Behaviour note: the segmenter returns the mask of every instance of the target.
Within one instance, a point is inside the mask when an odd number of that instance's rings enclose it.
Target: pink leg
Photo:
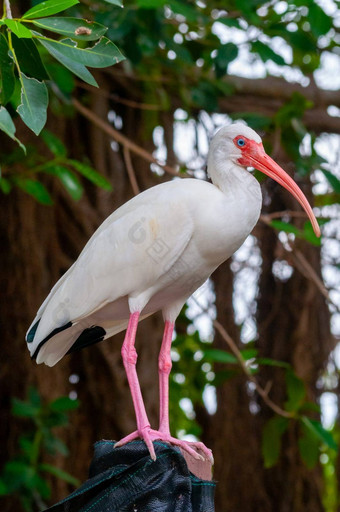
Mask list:
[[[165,326],[162,344],[159,356],[159,376],[160,398],[160,426],[158,431],[150,428],[150,424],[146,412],[136,371],[137,354],[134,345],[139,317],[139,313],[133,313],[130,317],[122,349],[122,356],[129,384],[135,411],[137,423],[137,430],[119,441],[115,446],[119,447],[135,439],[139,438],[143,439],[149,450],[152,459],[157,460],[152,440],[161,440],[170,443],[183,449],[197,459],[204,460],[204,457],[197,452],[197,449],[203,453],[206,458],[213,461],[211,450],[205,447],[203,443],[182,441],[172,437],[169,428],[169,413],[168,409],[169,401],[169,374],[172,366],[170,352],[174,324],[167,321]]]
[[[130,315],[129,321],[123,345],[121,351],[123,361],[126,372],[135,411],[137,426],[137,431],[124,438],[115,445],[120,446],[140,436],[146,443],[149,449],[151,456],[155,461],[156,457],[151,439],[147,436],[147,432],[150,428],[150,424],[146,412],[138,379],[136,368],[136,364],[138,356],[134,345],[140,313],[137,312]]]
[[[169,375],[172,367],[171,354],[171,346],[174,327],[174,323],[166,320],[162,343],[158,361],[159,377],[160,411],[160,422],[158,431],[151,431],[151,434],[154,439],[160,439],[180,447],[197,459],[204,459],[204,457],[197,452],[197,450],[201,451],[207,459],[213,462],[212,452],[202,443],[198,442],[188,442],[179,440],[171,436],[169,425]]]
[[[166,320],[161,349],[158,358],[159,379],[160,410],[160,418],[159,431],[168,435],[170,435],[169,420],[169,375],[172,367],[171,354],[171,344],[174,327],[174,323]]]

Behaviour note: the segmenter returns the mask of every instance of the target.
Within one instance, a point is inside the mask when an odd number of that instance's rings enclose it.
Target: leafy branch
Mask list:
[[[22,120],[35,134],[39,135],[46,122],[49,99],[47,85],[51,78],[50,57],[54,58],[66,69],[92,86],[99,87],[88,68],[105,68],[122,61],[124,57],[113,42],[104,35],[108,28],[100,24],[82,19],[69,17],[55,17],[55,15],[79,3],[79,0],[47,0],[33,7],[18,18],[13,19],[9,0],[4,0],[4,14],[0,21],[0,61],[1,65],[0,80],[0,129],[19,144],[21,148],[25,149],[15,136],[15,127],[10,114],[6,107],[7,103],[18,113]],[[41,31],[45,30],[66,37],[66,39],[53,39],[44,35]],[[40,54],[39,48],[44,47],[47,53]],[[94,46],[83,46],[88,42],[95,42]],[[20,98],[15,92],[18,87],[20,91]]]
[[[297,421],[300,427],[301,435],[299,442],[300,455],[308,467],[313,467],[317,462],[321,445],[325,445],[332,450],[338,452],[338,446],[330,431],[326,430],[319,421],[306,416],[306,412],[311,411],[319,412],[318,407],[314,404],[306,400],[306,390],[304,382],[294,373],[293,369],[289,363],[266,358],[259,358],[256,350],[248,350],[240,351],[236,343],[217,319],[212,320],[213,326],[227,344],[232,353],[217,349],[205,350],[205,358],[213,362],[239,364],[248,381],[252,383],[256,391],[263,401],[275,414],[265,425],[262,440],[262,451],[265,467],[270,467],[276,464],[280,455],[282,435],[287,431],[290,421]],[[258,382],[254,375],[262,364],[282,368],[286,373],[287,399],[283,408],[277,404],[269,397],[270,383],[263,388]],[[202,311],[208,313],[207,309],[202,306],[194,297],[195,302]]]
[[[7,162],[4,158],[2,173],[3,175],[0,181],[0,188],[4,194],[8,194],[14,185],[18,187],[35,198],[39,202],[45,205],[49,205],[53,204],[52,197],[43,183],[36,178],[42,174],[56,177],[73,200],[78,201],[83,195],[84,187],[76,174],[80,175],[98,187],[107,190],[112,190],[112,185],[108,180],[87,163],[72,159],[68,157],[66,148],[62,141],[49,131],[45,129],[41,133],[41,137],[53,156],[50,160],[41,159],[38,152],[31,148],[27,157],[22,156],[22,152],[18,152],[15,159],[14,154],[10,155]],[[18,170],[13,174],[12,168],[14,160],[18,165]],[[19,172],[22,166],[23,171]]]
[[[42,461],[43,451],[53,455],[58,453],[64,456],[68,456],[68,450],[65,445],[53,432],[55,427],[68,426],[68,415],[79,406],[79,402],[65,396],[44,404],[36,388],[29,388],[28,399],[24,401],[14,398],[12,402],[12,415],[26,421],[26,426],[25,433],[19,437],[17,455],[6,463],[0,475],[0,495],[17,495],[26,511],[31,512],[37,508],[41,510],[46,508],[46,500],[51,496],[51,490],[46,477],[47,473],[61,479],[74,486],[79,485],[79,481],[71,475],[53,464],[47,464]]]
[[[132,141],[117,130],[116,130],[109,124],[103,120],[93,112],[83,105],[75,98],[72,101],[75,108],[85,117],[104,132],[115,140],[125,148],[149,162],[155,164],[171,175],[178,176],[179,174],[175,169],[165,164],[163,164],[158,160],[149,152]]]

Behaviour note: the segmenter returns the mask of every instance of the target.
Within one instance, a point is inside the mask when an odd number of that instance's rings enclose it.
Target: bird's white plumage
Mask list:
[[[239,124],[221,129],[214,137],[209,155],[208,168],[214,184],[192,179],[174,180],[149,189],[135,197],[117,210],[102,224],[89,241],[75,263],[55,286],[41,307],[31,327],[40,319],[33,341],[28,344],[33,355],[44,339],[54,330],[71,321],[72,327],[53,336],[39,349],[37,361],[53,365],[68,351],[82,331],[92,325],[101,325],[106,331],[106,337],[125,329],[130,312],[139,311],[145,316],[162,309],[165,318],[174,321],[185,301],[197,287],[209,277],[213,270],[229,257],[243,242],[258,220],[261,204],[261,195],[258,181],[234,160],[241,155],[231,140],[236,135],[242,134],[256,141],[261,140],[258,135],[245,125]]]

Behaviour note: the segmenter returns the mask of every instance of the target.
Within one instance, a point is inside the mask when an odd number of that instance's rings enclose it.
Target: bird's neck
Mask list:
[[[214,185],[217,187],[227,196],[234,199],[245,196],[250,196],[262,201],[261,190],[258,182],[254,176],[243,167],[230,161],[228,162],[223,162],[223,166],[215,165],[211,162],[208,163],[208,173]]]

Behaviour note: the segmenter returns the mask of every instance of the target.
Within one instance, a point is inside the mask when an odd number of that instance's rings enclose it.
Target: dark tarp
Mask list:
[[[189,472],[187,465],[180,451],[176,448],[160,441],[154,441],[157,460],[153,462],[143,441],[136,440],[118,448],[114,448],[114,441],[100,441],[95,444],[94,457],[90,467],[89,478],[81,487],[59,503],[46,510],[50,512],[214,512],[214,492],[216,484],[212,481],[201,480]]]

